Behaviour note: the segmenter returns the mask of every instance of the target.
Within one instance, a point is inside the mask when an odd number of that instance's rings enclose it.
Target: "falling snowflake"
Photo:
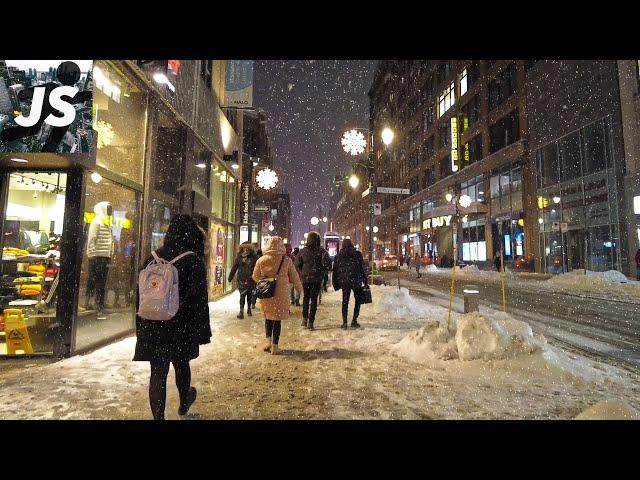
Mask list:
[[[366,145],[366,140],[363,134],[359,131],[352,129],[352,130],[345,132],[341,141],[344,151],[352,155],[358,155],[364,152]]]
[[[294,88],[295,85],[291,83],[290,82],[287,86],[289,92],[290,91]]]

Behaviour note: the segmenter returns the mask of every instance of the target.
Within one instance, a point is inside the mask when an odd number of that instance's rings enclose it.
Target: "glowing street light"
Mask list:
[[[350,176],[349,181],[349,185],[350,185],[352,189],[356,189],[358,187],[359,183],[359,178],[354,174]]]
[[[328,219],[326,216],[322,218],[322,221],[325,223],[329,222],[328,221]]]
[[[383,142],[386,146],[390,145],[393,140],[394,136],[394,132],[389,128],[387,127],[385,128],[384,128],[381,134],[381,135]]]
[[[319,221],[318,217],[314,216],[315,217],[312,217],[310,221],[313,226],[314,226],[318,225]]]
[[[450,192],[446,193],[445,198],[448,203],[452,202],[453,196]]]

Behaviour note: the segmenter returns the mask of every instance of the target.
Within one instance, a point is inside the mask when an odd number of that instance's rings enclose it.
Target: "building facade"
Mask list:
[[[6,342],[0,344],[2,357],[26,354],[42,354],[63,357],[87,350],[129,334],[134,330],[137,274],[145,258],[161,245],[171,218],[176,213],[188,213],[194,216],[208,239],[206,247],[210,298],[216,298],[232,288],[225,280],[237,238],[237,198],[239,182],[224,157],[238,147],[238,136],[221,108],[215,72],[223,71],[223,62],[210,60],[166,61],[100,61],[93,65],[93,129],[97,134],[93,153],[71,154],[21,153],[16,163],[16,154],[0,154],[0,210],[2,221],[2,308],[25,318],[27,345],[21,352],[7,351]],[[27,272],[43,272],[40,289],[34,284],[23,290],[18,281]],[[97,252],[92,239],[100,231],[102,250]]]

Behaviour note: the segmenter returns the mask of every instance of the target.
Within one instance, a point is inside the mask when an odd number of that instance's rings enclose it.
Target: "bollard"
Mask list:
[[[464,313],[476,312],[479,311],[479,290],[477,286],[473,285],[465,285],[463,289],[464,301]]]

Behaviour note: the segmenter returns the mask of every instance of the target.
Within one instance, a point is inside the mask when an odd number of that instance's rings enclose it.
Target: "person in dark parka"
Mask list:
[[[250,242],[243,242],[239,247],[238,253],[228,277],[229,284],[237,273],[237,283],[240,294],[240,312],[236,318],[244,319],[244,312],[245,298],[247,303],[247,315],[252,317],[252,292],[255,287],[255,283],[252,278],[253,270],[257,261],[258,257]]]
[[[179,275],[179,293],[180,305],[176,314],[171,320],[163,321],[146,320],[136,315],[136,331],[137,339],[134,361],[149,361],[151,369],[149,392],[150,405],[154,419],[163,421],[166,401],[166,383],[170,362],[174,367],[177,387],[180,397],[179,415],[185,415],[196,397],[196,389],[191,386],[191,374],[189,361],[199,356],[199,345],[209,343],[212,335],[209,320],[207,274],[204,259],[204,238],[195,221],[188,215],[176,215],[171,221],[164,240],[164,245],[155,252],[160,257],[166,260],[171,260],[183,252],[192,251],[196,254],[188,254],[174,263]],[[144,263],[144,268],[150,263],[153,257],[148,257]]]
[[[312,231],[308,233],[305,247],[301,250],[296,258],[295,266],[301,273],[301,279],[303,286],[304,297],[303,298],[303,319],[302,326],[306,327],[310,330],[314,330],[314,324],[317,308],[318,298],[324,277],[325,273],[331,269],[331,260],[325,249],[321,247],[321,241],[319,233]]]
[[[356,328],[360,327],[357,321],[359,314],[361,302],[363,284],[367,284],[367,276],[364,267],[364,261],[361,252],[357,251],[353,245],[350,239],[344,239],[341,251],[334,258],[332,280],[335,291],[342,289],[343,294],[342,307],[342,328],[347,329],[348,307],[351,291],[353,291],[355,302],[354,312],[351,327]]]

